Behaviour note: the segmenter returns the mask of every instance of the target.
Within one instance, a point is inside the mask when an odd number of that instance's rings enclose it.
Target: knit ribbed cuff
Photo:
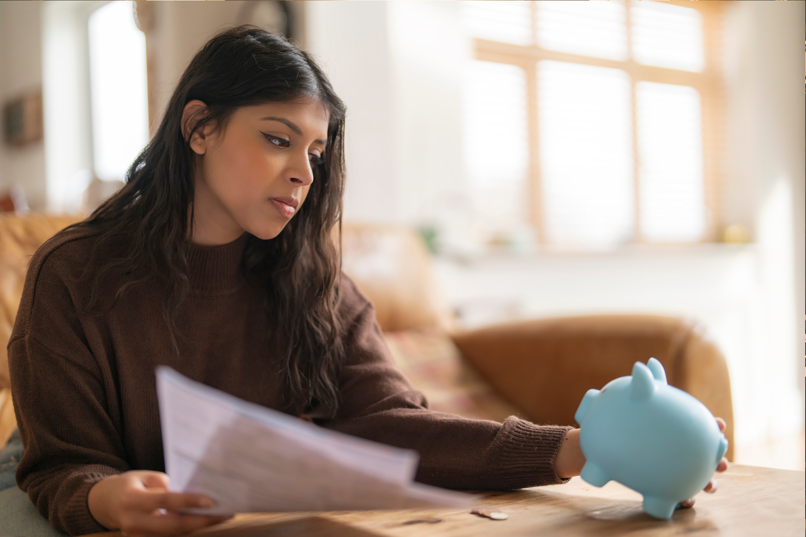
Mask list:
[[[96,521],[89,510],[88,501],[88,494],[93,485],[107,477],[120,474],[118,470],[102,465],[89,465],[76,472],[72,473],[68,479],[73,482],[67,486],[70,490],[68,499],[59,509],[58,517],[59,529],[73,535],[83,535],[110,531],[110,529],[103,526]],[[54,521],[50,523],[55,526]]]
[[[489,467],[497,485],[495,488],[506,489],[516,489],[537,486],[566,483],[570,478],[560,478],[553,469],[555,459],[566,434],[573,427],[559,426],[542,426],[514,417],[507,418],[488,453]]]

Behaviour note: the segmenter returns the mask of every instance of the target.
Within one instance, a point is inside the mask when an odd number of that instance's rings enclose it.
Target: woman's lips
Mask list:
[[[296,209],[290,205],[275,199],[270,199],[270,200],[279,213],[286,218],[290,219],[295,213]]]

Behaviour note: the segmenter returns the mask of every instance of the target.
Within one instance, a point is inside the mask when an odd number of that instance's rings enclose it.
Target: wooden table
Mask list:
[[[400,537],[531,536],[567,536],[592,535],[604,537],[621,535],[663,537],[681,535],[747,537],[770,536],[804,536],[805,473],[732,464],[727,471],[718,475],[718,493],[712,494],[698,493],[694,508],[676,511],[669,521],[656,520],[641,511],[641,495],[612,481],[602,488],[593,487],[576,477],[567,484],[533,488],[510,492],[485,493],[480,505],[507,513],[509,520],[497,521],[470,514],[463,510],[329,512],[325,513],[276,513],[239,515],[225,523],[189,534],[210,537],[232,536],[236,537],[313,536],[365,537],[380,536]],[[119,536],[118,531],[94,536]]]

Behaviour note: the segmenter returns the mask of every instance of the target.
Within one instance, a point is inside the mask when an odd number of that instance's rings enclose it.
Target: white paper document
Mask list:
[[[170,478],[170,491],[200,493],[215,499],[214,508],[189,510],[196,513],[219,514],[283,511],[323,511],[449,507],[458,508],[472,507],[477,496],[428,486],[413,482],[419,457],[417,453],[361,439],[326,429],[277,411],[241,400],[233,396],[189,379],[166,366],[157,366],[157,388],[166,470]]]

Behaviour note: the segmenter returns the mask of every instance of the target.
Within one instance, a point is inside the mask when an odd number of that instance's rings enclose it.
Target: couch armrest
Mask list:
[[[529,320],[492,326],[470,331],[452,333],[452,339],[462,353],[502,395],[524,410],[532,421],[544,424],[575,425],[574,414],[585,392],[591,388],[600,388],[614,378],[630,375],[634,361],[645,362],[651,357],[659,359],[665,367],[669,384],[688,392],[702,402],[716,416],[724,418],[727,424],[725,434],[729,442],[728,459],[733,459],[733,415],[729,375],[725,358],[715,344],[707,338],[701,325],[689,319],[650,315],[595,315],[587,316]]]
[[[65,227],[81,219],[81,215],[69,215],[65,216],[33,213],[21,214],[0,214],[0,388],[6,388],[10,386],[7,351],[6,347],[13,329],[23,289],[29,262],[32,256],[43,243]]]

